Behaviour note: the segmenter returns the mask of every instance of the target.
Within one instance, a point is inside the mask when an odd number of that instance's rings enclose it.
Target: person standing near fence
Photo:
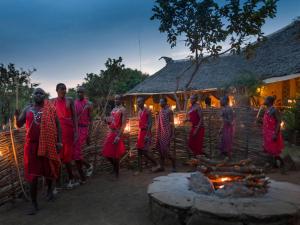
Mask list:
[[[277,161],[279,161],[281,167],[283,168],[284,164],[282,159],[280,156],[284,147],[284,145],[282,135],[280,129],[281,120],[280,115],[278,111],[274,106],[275,97],[271,96],[268,96],[265,100],[264,104],[267,108],[264,114],[263,119],[263,145],[264,151],[273,157],[275,166],[277,165]]]
[[[194,94],[195,95],[191,95],[190,99],[191,105],[190,109],[187,115],[187,121],[191,122],[192,127],[191,128],[189,136],[189,140],[188,145],[194,156],[200,155],[203,154],[203,143],[205,130],[204,128],[203,115],[202,110],[197,102],[198,100],[197,96]]]
[[[139,110],[138,114],[139,122],[139,128],[137,142],[136,147],[138,151],[138,166],[139,172],[142,172],[142,156],[145,156],[145,158],[151,161],[155,167],[151,169],[153,170],[151,171],[156,171],[158,168],[158,164],[153,157],[149,155],[149,151],[151,146],[151,138],[152,138],[151,134],[152,122],[152,118],[151,111],[147,109],[144,105],[146,100],[142,97],[138,97],[137,102],[137,103]]]
[[[165,159],[170,159],[172,163],[172,171],[176,173],[176,163],[175,158],[171,155],[170,150],[170,148],[171,140],[174,139],[174,119],[173,112],[169,107],[167,104],[167,100],[165,97],[160,99],[160,105],[161,109],[157,117],[156,128],[156,148],[157,150],[160,154],[160,167],[158,171],[164,171],[165,167]]]
[[[73,154],[74,144],[77,140],[78,136],[78,129],[75,108],[73,99],[66,97],[66,84],[60,83],[56,85],[57,98],[51,99],[56,109],[56,112],[60,122],[62,130],[62,140],[63,146],[62,150],[60,154],[62,162],[66,167],[68,175],[69,181],[66,188],[71,189],[80,183],[75,182],[74,177],[72,170],[72,163],[71,165]]]
[[[108,133],[105,141],[103,146],[102,155],[112,164],[113,168],[113,172],[115,175],[117,179],[119,175],[119,165],[120,159],[124,154],[126,150],[125,147],[122,136],[126,125],[126,109],[123,107],[122,102],[122,98],[120,95],[116,95],[115,98],[115,106],[111,112],[110,117],[105,118],[106,123],[108,124],[110,129]]]
[[[233,140],[234,130],[234,113],[232,109],[229,105],[229,100],[228,96],[224,96],[221,100],[221,105],[222,109],[221,112],[222,122],[222,126],[219,131],[220,137],[221,137],[220,150],[222,154],[228,157],[231,157],[232,153]]]
[[[78,138],[74,145],[73,160],[75,160],[78,171],[80,176],[81,182],[81,183],[85,183],[86,179],[86,176],[90,176],[93,172],[93,165],[84,160],[82,150],[83,152],[83,147],[85,143],[88,145],[90,144],[90,136],[92,129],[92,104],[85,97],[85,90],[82,86],[77,88],[77,98],[75,101],[75,108],[77,120],[78,132]],[[82,166],[85,166],[87,170],[85,174],[84,174]]]
[[[16,110],[15,115],[17,127],[21,127],[26,123],[26,135],[24,149],[24,171],[25,179],[30,185],[30,193],[32,204],[27,214],[32,215],[36,214],[38,207],[37,199],[38,177],[43,176],[46,178],[46,182],[48,187],[47,192],[47,199],[49,200],[53,199],[52,182],[59,177],[60,163],[60,159],[58,151],[62,148],[61,137],[61,131],[59,121],[56,115],[55,109],[49,101],[45,100],[45,94],[44,90],[38,88],[34,90],[33,97],[33,105],[26,107],[21,114]]]

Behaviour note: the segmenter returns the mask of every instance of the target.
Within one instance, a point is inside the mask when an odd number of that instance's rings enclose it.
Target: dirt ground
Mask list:
[[[46,202],[41,195],[39,195],[40,205],[40,210],[38,214],[34,216],[28,216],[24,213],[27,207],[27,203],[20,201],[12,205],[7,203],[4,207],[0,207],[0,224],[3,225],[99,225],[148,225],[152,224],[148,215],[148,208],[147,187],[151,182],[154,177],[167,174],[169,171],[163,173],[153,174],[146,172],[137,176],[133,176],[133,172],[123,168],[119,180],[112,179],[112,176],[105,171],[91,178],[88,183],[73,190],[67,190],[60,192],[54,202]],[[272,179],[291,182],[291,183],[300,184],[300,171],[296,172],[288,172],[285,176],[277,172],[268,174]],[[186,167],[179,170],[186,171]]]

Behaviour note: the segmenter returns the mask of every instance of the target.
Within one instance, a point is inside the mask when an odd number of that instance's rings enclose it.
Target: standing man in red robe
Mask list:
[[[77,120],[78,130],[78,138],[74,146],[73,159],[75,160],[76,164],[81,180],[83,184],[86,180],[86,176],[91,176],[91,175],[93,171],[93,165],[85,161],[82,153],[85,142],[88,146],[90,143],[90,136],[92,128],[92,105],[85,96],[85,90],[82,86],[77,88],[77,94],[78,98],[75,101],[75,108]],[[87,169],[86,173],[85,175],[82,168],[83,164]]]
[[[202,111],[200,107],[197,103],[198,99],[196,95],[191,95],[190,99],[191,105],[190,109],[187,116],[187,121],[191,122],[192,126],[190,132],[188,145],[194,156],[195,156],[203,154],[203,143],[204,135],[205,129],[204,131],[203,116]]]
[[[280,156],[284,147],[284,145],[282,135],[280,130],[280,126],[281,120],[280,115],[277,109],[273,106],[274,104],[275,98],[272,96],[268,96],[265,100],[264,104],[265,104],[267,108],[264,114],[263,121],[263,145],[264,151],[274,158],[274,165],[276,165],[278,160],[279,162],[281,167],[285,166],[284,165],[282,158]]]
[[[116,177],[118,178],[119,174],[119,162],[120,158],[124,155],[125,151],[125,146],[122,137],[124,130],[126,126],[126,109],[122,106],[121,97],[120,95],[116,95],[115,98],[115,106],[111,112],[111,116],[107,118],[105,118],[105,120],[109,126],[110,130],[107,135],[106,139],[103,146],[102,155],[108,159],[111,163],[113,167],[113,173],[114,171]]]
[[[159,171],[164,171],[165,163],[165,159],[167,158],[171,160],[172,164],[172,171],[176,173],[176,167],[175,158],[171,155],[170,150],[170,145],[171,141],[174,137],[174,118],[172,110],[171,110],[167,104],[167,100],[165,97],[160,99],[160,103],[161,109],[158,116],[156,124],[156,148],[157,150],[160,154],[160,167]]]
[[[56,108],[56,112],[59,119],[62,131],[62,139],[63,147],[60,154],[62,163],[66,166],[66,169],[69,177],[69,181],[66,187],[70,189],[77,185],[74,180],[74,176],[73,175],[71,162],[72,162],[74,144],[77,140],[78,136],[78,129],[75,108],[73,99],[66,97],[66,84],[60,83],[56,85],[57,98],[51,100]]]
[[[151,146],[151,138],[152,118],[151,111],[144,107],[145,101],[146,100],[142,97],[138,97],[137,102],[137,103],[139,110],[138,114],[139,122],[139,129],[136,147],[137,147],[138,153],[138,166],[139,172],[142,172],[142,156],[144,156],[153,163],[153,164],[156,168],[153,168],[153,172],[157,169],[158,164],[157,163],[152,156],[150,156],[148,151]]]
[[[38,176],[44,176],[48,187],[47,192],[47,199],[50,200],[53,198],[52,181],[58,178],[60,167],[60,160],[58,152],[62,147],[61,138],[61,133],[59,121],[56,115],[55,109],[45,98],[45,91],[37,87],[33,94],[33,98],[34,102],[33,105],[26,107],[21,114],[16,110],[15,117],[17,126],[21,127],[26,123],[26,134],[24,150],[24,173],[26,181],[29,182],[30,186],[31,206],[27,214],[32,215],[36,214],[38,209],[37,196]]]

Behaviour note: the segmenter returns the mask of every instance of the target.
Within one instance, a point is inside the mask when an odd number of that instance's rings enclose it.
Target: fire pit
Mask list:
[[[271,180],[264,176],[263,171],[255,168],[248,163],[242,164],[239,168],[235,165],[230,166],[232,171],[228,172],[229,164],[221,166],[209,163],[207,162],[200,165],[201,172],[191,173],[173,173],[168,175],[155,178],[148,188],[148,192],[150,207],[150,214],[154,223],[160,225],[176,224],[197,225],[252,225],[256,224],[267,225],[296,225],[300,224],[300,186],[284,182],[279,182]],[[213,168],[221,168],[222,173],[216,173],[218,169]],[[249,173],[249,171],[255,171],[255,173]]]
[[[203,189],[203,182],[206,183],[212,183],[206,187],[212,189],[205,192],[213,192],[220,197],[241,197],[258,196],[262,195],[266,193],[269,187],[269,179],[265,175],[263,169],[256,168],[251,162],[250,160],[242,160],[238,162],[234,163],[227,160],[221,161],[216,161],[210,160],[204,157],[199,157],[198,163],[199,171],[201,171],[203,177],[199,174],[192,175],[190,179],[190,183],[191,189],[198,193],[199,193],[198,187],[202,186],[200,189]]]

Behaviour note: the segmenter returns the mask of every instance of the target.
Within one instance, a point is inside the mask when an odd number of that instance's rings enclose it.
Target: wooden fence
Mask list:
[[[25,135],[24,129],[13,130],[16,153],[16,158],[14,157],[11,139],[9,132],[0,132],[0,205],[17,198],[22,191],[20,185],[24,183],[23,179],[23,146]],[[238,159],[251,158],[255,164],[261,164],[265,162],[266,156],[262,150],[262,139],[261,128],[256,123],[256,113],[253,109],[247,108],[234,108],[235,114],[235,132],[233,150],[233,158]],[[218,132],[221,126],[220,109],[213,108],[203,110],[205,130],[204,152],[212,158],[216,158],[220,157],[219,150],[219,137]],[[87,160],[93,163],[96,170],[96,173],[100,171],[111,169],[110,165],[100,154],[105,136],[108,129],[106,125],[99,121],[95,121],[91,140],[91,146],[84,146],[84,154]],[[187,146],[188,135],[190,129],[188,124],[183,124],[182,121],[186,116],[182,113],[175,113],[177,123],[175,130],[175,138],[171,145],[171,149],[179,163],[187,160],[192,156]],[[124,133],[124,138],[127,149],[126,155],[121,159],[121,166],[131,168],[136,167],[137,151],[135,147],[138,130],[138,118],[130,118],[129,121],[130,128]],[[158,157],[154,147],[155,139],[155,119],[154,117],[152,148],[153,154]],[[22,178],[21,181],[18,176],[18,170]]]

